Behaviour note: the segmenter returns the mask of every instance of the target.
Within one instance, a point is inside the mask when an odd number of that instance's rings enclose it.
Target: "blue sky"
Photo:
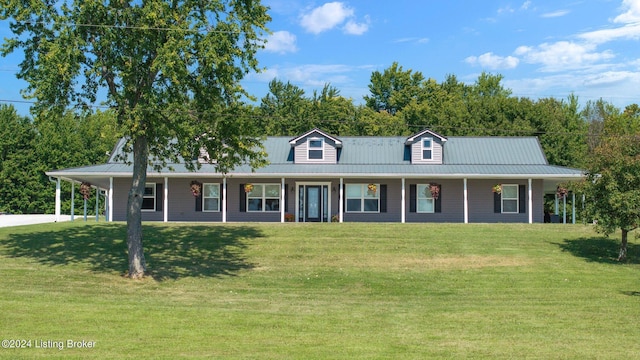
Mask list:
[[[268,82],[275,78],[301,87],[309,96],[328,82],[339,90],[342,95],[362,104],[362,96],[367,95],[371,72],[386,70],[395,60],[406,70],[411,69],[439,82],[452,73],[460,81],[473,83],[482,71],[504,75],[503,85],[511,89],[516,96],[565,98],[574,92],[581,102],[602,98],[621,108],[631,103],[640,103],[640,0],[601,0],[575,1],[521,0],[472,1],[398,0],[392,1],[351,0],[347,1],[263,0],[271,9],[270,34],[266,47],[258,56],[264,72],[247,76],[242,85],[259,99],[266,94]],[[19,91],[25,84],[14,79],[21,56],[13,55],[7,58],[0,58],[0,100],[21,101]],[[0,21],[0,37],[9,36],[8,21]],[[13,103],[23,113],[28,104]]]

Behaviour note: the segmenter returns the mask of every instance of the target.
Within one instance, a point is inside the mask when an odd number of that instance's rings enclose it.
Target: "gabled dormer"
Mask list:
[[[405,146],[409,148],[411,160],[411,164],[443,164],[443,150],[444,144],[447,140],[446,138],[432,131],[427,129],[408,138],[405,142]]]
[[[297,164],[337,164],[340,150],[342,146],[342,142],[338,139],[316,128],[308,132],[289,141],[291,145],[293,154],[293,161]]]

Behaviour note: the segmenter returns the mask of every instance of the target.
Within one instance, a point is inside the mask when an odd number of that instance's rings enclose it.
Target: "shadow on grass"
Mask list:
[[[249,269],[254,266],[247,262],[243,255],[246,241],[255,238],[262,237],[261,231],[249,226],[215,226],[193,225],[174,226],[150,225],[144,224],[143,229],[143,245],[149,274],[159,281],[187,277],[204,277],[231,276],[244,269]],[[38,231],[8,235],[3,242],[7,250],[0,250],[8,256],[32,258],[41,263],[52,266],[70,264],[85,264],[90,269],[97,272],[115,272],[124,274],[128,267],[125,224],[94,224],[67,227],[48,231]]]
[[[617,260],[620,248],[620,239],[601,237],[586,237],[575,239],[567,239],[562,243],[556,243],[563,251],[568,252],[587,261],[594,262],[612,264],[619,264],[623,263],[630,264],[640,264],[640,246],[628,243],[627,248],[627,259],[624,263]]]

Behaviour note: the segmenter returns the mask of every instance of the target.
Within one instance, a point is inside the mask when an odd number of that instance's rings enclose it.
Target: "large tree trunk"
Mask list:
[[[618,261],[626,261],[627,255],[627,245],[628,231],[624,229],[622,229],[622,238],[621,245],[619,253]]]
[[[128,196],[127,215],[127,236],[129,271],[129,278],[138,279],[144,276],[146,269],[142,240],[142,215],[141,211],[146,180],[147,159],[148,159],[147,139],[143,136],[139,136],[134,139],[133,150],[133,173],[131,189]]]

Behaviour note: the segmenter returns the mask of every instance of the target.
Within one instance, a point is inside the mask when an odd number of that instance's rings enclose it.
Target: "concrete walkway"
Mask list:
[[[37,224],[48,223],[55,223],[55,215],[42,214],[34,215],[12,215],[2,214],[0,217],[0,227],[4,227],[17,226]],[[70,215],[60,215],[60,221],[70,221]]]

